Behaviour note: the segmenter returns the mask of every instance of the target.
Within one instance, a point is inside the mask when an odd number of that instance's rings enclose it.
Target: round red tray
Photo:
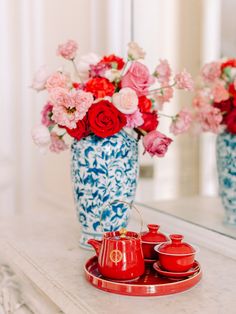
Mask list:
[[[109,292],[119,294],[134,296],[156,296],[172,294],[182,292],[191,288],[197,284],[200,280],[202,276],[201,266],[198,272],[191,276],[187,278],[181,279],[168,278],[159,276],[157,272],[153,268],[151,264],[146,264],[145,273],[141,277],[137,279],[132,281],[120,282],[108,279],[104,277],[99,273],[98,269],[97,256],[90,258],[86,263],[84,269],[87,280],[94,286],[99,289]]]

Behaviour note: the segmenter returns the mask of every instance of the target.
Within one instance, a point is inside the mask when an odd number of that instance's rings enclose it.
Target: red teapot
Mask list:
[[[124,228],[120,231],[112,232],[108,232],[104,234],[103,239],[100,241],[93,239],[88,240],[88,244],[92,245],[94,248],[98,257],[98,268],[100,273],[105,277],[118,280],[129,280],[134,279],[140,276],[144,273],[144,259],[141,244],[141,239],[139,234],[135,232],[127,231]]]

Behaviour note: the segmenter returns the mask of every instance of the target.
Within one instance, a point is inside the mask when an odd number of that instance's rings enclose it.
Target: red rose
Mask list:
[[[112,55],[106,56],[99,62],[99,64],[101,63],[110,65],[111,67],[115,67],[116,69],[121,70],[123,67],[125,63],[123,59],[119,57],[114,55],[113,53]]]
[[[83,119],[78,121],[76,125],[76,128],[72,129],[70,129],[66,127],[64,127],[69,135],[74,138],[78,140],[79,140],[84,137],[88,136],[90,132],[89,128],[89,124],[87,114]]]
[[[222,123],[226,122],[225,121],[226,116],[232,109],[232,99],[230,98],[226,100],[218,103],[216,102],[212,105],[216,108],[220,109],[220,110],[223,114],[223,118]]]
[[[95,77],[97,78],[90,79],[86,84],[84,90],[93,94],[95,98],[102,98],[106,96],[111,96],[114,94],[115,88],[114,86],[110,81],[105,78]]]
[[[221,64],[221,68],[222,72],[226,67],[236,67],[236,59],[230,59],[225,62]]]
[[[158,117],[157,112],[153,111],[155,112],[149,113],[142,113],[142,117],[144,121],[144,122],[139,128],[147,132],[150,132],[156,129],[158,125]]]
[[[152,101],[145,96],[141,96],[140,98],[139,96],[138,108],[139,106],[140,112],[144,113],[145,112],[150,112],[150,110],[152,106]]]
[[[93,133],[100,137],[105,138],[119,132],[126,124],[126,119],[125,115],[120,112],[113,104],[108,101],[104,100],[100,101],[100,102],[93,104],[90,108],[88,112],[88,117],[91,130]]]
[[[233,134],[236,134],[236,109],[233,110],[227,115],[226,120],[227,131]]]

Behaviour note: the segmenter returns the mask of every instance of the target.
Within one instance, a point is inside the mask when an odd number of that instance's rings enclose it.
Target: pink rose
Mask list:
[[[43,65],[45,66],[41,66],[37,72],[35,73],[31,87],[33,89],[39,92],[45,89],[45,85],[49,76],[50,76],[50,73],[47,66]]]
[[[49,147],[50,151],[53,152],[58,153],[65,150],[69,148],[67,144],[64,141],[63,137],[60,136],[54,132],[52,132],[51,135],[51,143]]]
[[[121,112],[125,114],[131,114],[135,112],[137,110],[138,106],[138,99],[137,95],[133,89],[127,87],[126,88],[122,88],[119,92],[114,94],[112,98],[112,101],[116,108]]]
[[[214,133],[219,133],[221,129],[221,123],[223,119],[222,113],[221,113],[220,109],[213,107],[210,104],[209,106],[205,106],[202,110],[198,111],[195,116],[195,120],[200,123],[200,124],[202,131],[210,131]]]
[[[160,64],[156,67],[154,74],[157,78],[158,82],[161,82],[159,83],[163,84],[167,85],[170,79],[171,75],[171,69],[167,60],[160,60]]]
[[[121,81],[121,85],[123,88],[128,87],[129,87],[135,91],[139,97],[143,95],[147,95],[149,86],[154,83],[154,78],[150,75],[147,67],[143,64],[139,62],[133,62],[127,72],[123,77]]]
[[[53,125],[56,123],[51,119],[52,115],[53,104],[49,102],[47,102],[45,106],[44,105],[42,112],[41,110],[42,119],[41,117],[41,122],[44,126],[48,127]]]
[[[50,134],[48,128],[42,125],[37,125],[39,126],[35,126],[32,130],[31,133],[33,141],[39,148],[40,152],[45,153],[47,150],[49,146],[51,141],[50,138]]]
[[[172,141],[173,140],[169,138],[163,134],[155,130],[147,134],[143,137],[143,143],[145,151],[144,150],[144,154],[146,151],[152,156],[164,157],[165,153],[166,154],[168,147]]]
[[[128,56],[131,60],[144,59],[146,53],[143,50],[136,42],[130,42],[128,45]]]
[[[212,93],[215,103],[216,101],[217,103],[228,99],[230,95],[229,94],[229,93],[223,85],[219,82],[218,82],[213,86]]]
[[[201,74],[204,80],[209,82],[213,82],[214,81],[218,78],[220,77],[221,73],[221,64],[218,62],[212,62],[204,65],[201,71]]]
[[[126,114],[126,118],[127,124],[126,122],[126,127],[131,128],[136,128],[142,125],[144,122],[142,115],[142,113],[138,110],[137,109],[134,113],[130,114]]]
[[[176,135],[186,132],[190,127],[192,121],[192,117],[190,113],[186,110],[181,110],[176,116],[170,126],[170,132]]]
[[[69,77],[60,72],[56,72],[51,75],[50,74],[49,78],[48,78],[45,86],[48,92],[49,92],[54,88],[59,87],[66,88],[68,84],[69,78]]]
[[[75,58],[77,51],[78,47],[77,43],[73,40],[68,40],[66,43],[62,44],[59,45],[57,50],[57,54],[68,60],[73,60]]]
[[[184,70],[176,74],[174,79],[176,83],[176,87],[179,89],[183,89],[187,91],[192,91],[194,86],[194,83],[191,75],[184,69]]]

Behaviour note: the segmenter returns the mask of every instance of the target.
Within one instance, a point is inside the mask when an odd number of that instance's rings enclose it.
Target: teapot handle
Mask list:
[[[103,206],[103,208],[100,215],[100,226],[102,226],[101,220],[102,218],[102,214],[105,208],[106,205],[106,207],[108,206],[118,202],[128,205],[131,209],[134,208],[139,215],[140,221],[140,233],[142,232],[143,226],[143,220],[141,210],[138,209],[133,203],[129,203],[125,201],[121,200],[115,200],[111,202],[106,202]]]

